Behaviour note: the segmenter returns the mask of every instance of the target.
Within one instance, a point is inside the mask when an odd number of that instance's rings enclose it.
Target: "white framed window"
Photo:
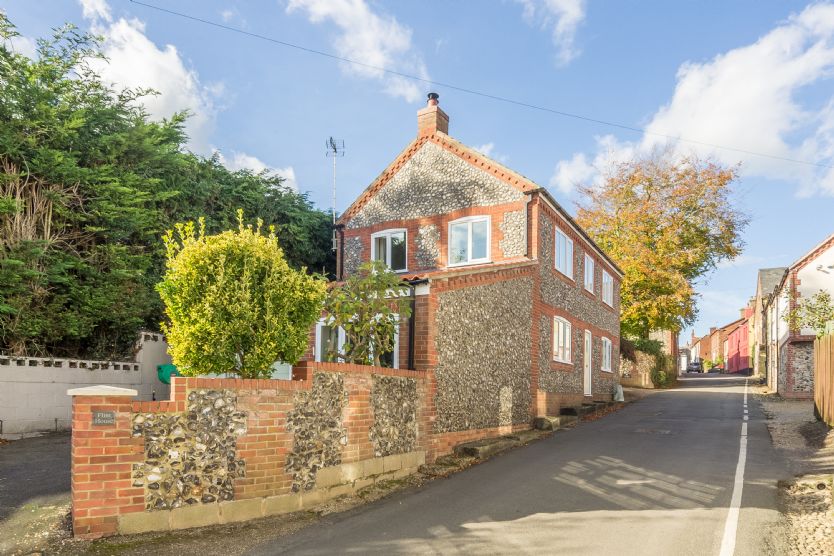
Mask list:
[[[490,216],[474,216],[460,219],[449,223],[448,252],[448,266],[454,266],[490,262]]]
[[[331,325],[332,319],[326,318],[321,318],[316,325],[315,346],[315,356],[314,360],[317,362],[335,362],[339,360],[336,354],[342,351],[345,341],[345,334],[343,329]]]
[[[607,372],[612,372],[611,357],[612,359],[612,343],[610,339],[605,337],[601,337],[602,347],[602,359],[601,370]]]
[[[603,302],[612,307],[613,307],[614,291],[613,277],[604,269],[602,271],[602,294]]]
[[[573,241],[562,231],[557,229],[555,237],[555,268],[563,274],[573,279],[574,278],[573,267]]]
[[[586,253],[584,257],[584,285],[585,289],[593,293],[594,291],[594,277],[595,269],[594,262],[593,258]]]
[[[553,324],[553,360],[564,363],[571,363],[572,328],[570,322],[563,318],[559,317],[554,317]]]
[[[407,231],[404,229],[391,229],[372,234],[371,239],[371,259],[381,261],[387,265],[392,271],[399,272],[403,272],[407,270]]]

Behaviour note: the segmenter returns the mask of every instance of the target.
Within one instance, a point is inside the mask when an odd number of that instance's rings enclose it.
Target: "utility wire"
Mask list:
[[[537,105],[514,99],[433,80],[337,55],[327,52],[291,43],[274,38],[169,9],[137,0],[128,0],[132,3],[164,13],[236,33],[312,54],[424,83],[434,85],[472,95],[560,116],[666,139],[672,141],[677,141],[792,163],[834,169],[834,165],[797,159],[702,141],[650,131],[644,128],[636,127]]]

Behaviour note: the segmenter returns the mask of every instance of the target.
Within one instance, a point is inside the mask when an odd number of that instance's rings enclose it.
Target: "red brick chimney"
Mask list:
[[[439,95],[436,93],[428,93],[428,99],[427,106],[418,112],[418,136],[430,135],[437,131],[448,134],[449,117],[444,111],[439,108]]]

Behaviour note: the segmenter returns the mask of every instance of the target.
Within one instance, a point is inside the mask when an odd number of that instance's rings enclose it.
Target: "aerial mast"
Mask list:
[[[335,230],[336,218],[336,170],[337,166],[336,159],[344,156],[345,149],[344,141],[336,140],[331,135],[326,142],[326,156],[332,158],[333,170],[332,199],[332,222],[334,227],[333,231],[332,248],[335,251],[337,247],[336,228]]]

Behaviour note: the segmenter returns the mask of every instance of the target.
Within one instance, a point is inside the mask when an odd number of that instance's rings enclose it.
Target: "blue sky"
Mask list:
[[[834,4],[777,1],[697,2],[612,2],[575,0],[467,2],[375,2],[359,0],[147,1],[153,4],[262,35],[454,85],[667,135],[834,166]],[[323,147],[328,135],[345,140],[347,155],[338,161],[338,210],[342,209],[379,174],[416,133],[416,114],[430,89],[441,94],[441,105],[451,117],[450,133],[546,187],[573,213],[576,183],[593,181],[606,165],[669,141],[648,135],[531,110],[437,86],[400,79],[176,17],[124,0],[1,0],[0,4],[23,35],[13,47],[31,53],[34,39],[67,21],[103,35],[110,64],[99,71],[108,79],[121,85],[154,87],[163,94],[145,101],[156,118],[187,107],[194,113],[189,128],[192,149],[205,155],[219,149],[229,167],[273,168],[325,209],[330,205],[331,168]],[[734,319],[754,290],[757,268],[788,265],[834,231],[834,170],[679,142],[674,148],[714,156],[726,164],[742,163],[742,177],[734,188],[739,204],[752,220],[745,233],[746,251],[737,261],[724,265],[699,285],[701,313],[694,329],[699,334]]]

